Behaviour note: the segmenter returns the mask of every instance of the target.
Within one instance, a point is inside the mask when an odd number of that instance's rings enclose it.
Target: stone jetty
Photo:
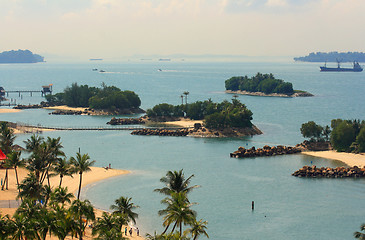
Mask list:
[[[84,114],[86,115],[90,115],[90,114],[87,110],[83,111],[73,110],[56,110],[48,114],[53,115],[80,115]]]
[[[107,124],[114,125],[130,125],[141,124],[145,124],[146,122],[145,118],[142,117],[138,118],[117,118],[113,117]]]
[[[188,135],[190,131],[187,129],[178,129],[174,130],[162,129],[151,129],[143,128],[145,129],[135,130],[130,133],[133,135],[137,135],[158,136],[186,136]]]
[[[272,156],[288,154],[292,154],[301,152],[301,149],[296,147],[284,146],[278,145],[280,146],[275,146],[271,147],[271,146],[266,145],[262,148],[257,148],[253,147],[249,149],[245,149],[244,147],[239,147],[237,151],[230,153],[230,157],[239,158],[255,157],[268,156]]]
[[[342,167],[338,167],[334,168],[324,167],[318,168],[315,166],[303,166],[302,168],[296,171],[291,175],[294,176],[299,177],[320,178],[356,178],[365,177],[365,167],[361,168],[360,168],[356,166],[348,168]]]

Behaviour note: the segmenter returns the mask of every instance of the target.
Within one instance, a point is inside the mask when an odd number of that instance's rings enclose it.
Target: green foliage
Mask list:
[[[333,128],[330,140],[333,147],[335,149],[338,151],[343,152],[345,151],[348,152],[350,151],[350,147],[352,143],[356,141],[357,132],[360,132],[359,127],[359,121],[346,120],[336,119],[337,120],[332,120],[331,125]]]
[[[246,76],[233,77],[225,81],[226,90],[230,90],[235,91],[239,90],[251,92],[262,92],[266,94],[277,93],[290,95],[294,93],[293,87],[291,83],[285,82],[283,80],[277,79],[271,74],[264,74],[258,73],[250,79]]]
[[[359,149],[358,147],[359,152],[365,152],[365,126],[363,126],[360,131],[356,138],[356,144],[357,142]]]
[[[323,129],[324,128],[319,125],[317,125],[314,121],[310,121],[306,123],[303,123],[300,129],[301,132],[304,138],[310,138],[312,141],[321,139]]]
[[[137,94],[132,91],[122,91],[118,88],[114,86],[107,86],[103,83],[102,88],[90,87],[87,85],[78,85],[77,83],[73,83],[71,86],[66,88],[63,93],[58,93],[54,95],[47,95],[46,99],[49,103],[59,105],[65,104],[65,105],[73,107],[89,107],[95,109],[124,109],[137,108],[141,106],[141,101]]]
[[[175,106],[165,103],[159,104],[150,109],[147,110],[148,117],[180,117],[184,116],[184,111],[187,112],[185,116],[191,119],[196,120],[200,120],[204,119],[207,128],[214,128],[237,127],[251,127],[252,113],[247,107],[238,100],[233,100],[231,103],[226,100],[220,103],[215,103],[210,100],[203,101],[205,102],[199,101],[184,105],[179,105]]]

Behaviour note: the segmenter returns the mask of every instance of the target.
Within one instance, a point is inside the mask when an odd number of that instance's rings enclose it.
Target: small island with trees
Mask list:
[[[315,53],[313,52],[303,57],[295,57],[294,59],[295,61],[310,62],[339,62],[337,61],[346,62],[355,62],[353,61],[360,62],[365,62],[365,53],[361,52],[339,52],[336,51],[332,52],[327,52],[329,53],[323,52],[317,52]]]
[[[144,129],[133,131],[132,134],[137,135],[153,135],[176,136],[188,136],[186,135],[204,137],[225,137],[248,136],[263,134],[256,126],[252,124],[252,112],[242,103],[238,100],[234,99],[230,102],[226,100],[220,103],[216,103],[210,100],[198,101],[189,104],[173,105],[165,103],[156,105],[152,108],[147,110],[147,114],[148,122],[152,122],[161,123],[169,121],[177,121],[182,119],[201,120],[203,124],[199,123],[194,124],[194,129],[179,132],[178,134],[168,133],[166,131],[158,132],[158,134],[154,134],[153,130]]]
[[[3,51],[5,52],[0,53],[0,64],[19,63],[33,63],[44,62],[44,57],[41,56],[37,54],[33,54],[30,50],[22,50],[18,49],[20,50]]]
[[[226,80],[225,83],[226,92],[229,93],[249,95],[260,96],[266,96],[289,97],[303,97],[314,96],[307,92],[298,90],[294,90],[292,83],[284,81],[280,79],[276,79],[272,73],[266,74],[257,73],[256,75],[250,78],[246,75],[247,76],[230,77],[232,78]]]
[[[58,106],[65,105],[69,107],[80,108],[78,107],[85,108],[85,111],[59,110],[54,113],[55,114],[72,114],[76,114],[80,112],[84,114],[95,115],[112,115],[127,114],[144,113],[144,110],[140,109],[141,101],[139,97],[135,92],[126,90],[124,91],[114,86],[108,86],[103,83],[101,88],[94,87],[90,87],[87,85],[78,85],[77,83],[73,83],[71,87],[67,87],[63,92],[52,95],[50,94],[45,96],[49,106]]]

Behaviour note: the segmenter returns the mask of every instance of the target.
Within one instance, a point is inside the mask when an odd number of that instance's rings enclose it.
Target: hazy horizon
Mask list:
[[[43,55],[87,59],[91,58],[120,59],[136,56],[167,56],[179,54],[189,56],[245,56],[249,57],[304,56],[311,52],[350,51],[365,51],[365,34],[359,26],[364,19],[365,1],[357,0],[171,0],[136,0],[132,1],[120,0],[65,0],[61,1],[41,0],[0,0],[0,23],[2,27],[1,51],[28,49],[35,53]]]

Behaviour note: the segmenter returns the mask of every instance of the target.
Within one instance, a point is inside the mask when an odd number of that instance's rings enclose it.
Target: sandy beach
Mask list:
[[[88,108],[76,107],[69,107],[65,105],[60,105],[62,106],[45,107],[44,108],[44,109],[55,110],[65,110],[80,111],[86,111],[84,110]]]
[[[359,154],[339,152],[337,152],[332,150],[330,151],[305,151],[301,153],[304,154],[309,155],[311,156],[325,158],[340,161],[351,167],[356,166],[360,167],[364,167],[365,165],[365,153]]]
[[[202,124],[203,122],[203,120],[194,120],[182,118],[180,120],[176,121],[163,122],[163,124],[171,125],[175,125],[180,126],[185,128],[194,127],[195,122],[196,123],[198,123]]]
[[[87,172],[83,174],[83,179],[82,186],[84,187],[90,184],[110,178],[130,173],[128,170],[110,169],[106,170],[106,169],[98,167],[91,167],[91,171]],[[5,202],[11,200],[15,200],[18,193],[16,186],[16,182],[15,173],[14,169],[8,169],[9,179],[9,190],[1,191],[0,189],[0,202]],[[75,194],[78,189],[79,180],[79,176],[75,174],[74,178],[67,176],[63,178],[62,186],[68,186],[68,191]],[[9,214],[10,216],[14,214],[17,208],[0,208],[0,212],[2,215]],[[18,169],[19,181],[21,181],[29,173],[25,168]],[[59,176],[55,176],[50,179],[51,185],[54,186],[58,186],[60,180]],[[85,239],[92,239],[91,234],[91,229],[88,229],[84,238]],[[0,179],[4,179],[5,175],[5,169],[0,169]],[[102,211],[98,209],[94,209],[97,217],[102,215]],[[129,239],[142,239],[144,238],[135,236],[133,237]],[[46,238],[48,239],[56,239],[58,238]],[[65,239],[71,239],[70,237]]]
[[[22,110],[16,109],[4,109],[0,108],[0,114],[3,113],[14,113],[19,112]]]

